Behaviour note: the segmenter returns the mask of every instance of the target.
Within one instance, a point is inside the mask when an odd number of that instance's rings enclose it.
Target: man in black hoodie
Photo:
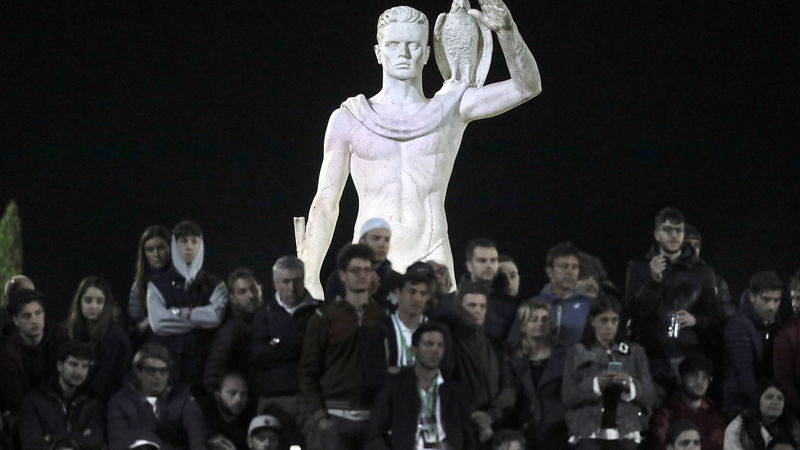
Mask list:
[[[654,236],[656,243],[644,258],[631,261],[628,265],[626,277],[626,312],[632,320],[635,339],[643,346],[647,354],[651,374],[656,381],[668,390],[672,387],[680,361],[691,352],[710,353],[703,345],[721,328],[722,310],[715,289],[715,276],[713,270],[696,257],[693,248],[684,242],[685,232],[685,220],[683,214],[675,208],[667,207],[658,212],[655,218]]]

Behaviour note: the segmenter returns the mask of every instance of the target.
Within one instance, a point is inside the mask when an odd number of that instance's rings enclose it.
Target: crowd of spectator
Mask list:
[[[5,283],[6,317],[0,340],[0,449],[264,449],[519,449],[799,449],[798,392],[800,385],[800,271],[784,284],[775,271],[757,269],[739,299],[732,297],[723,278],[701,257],[702,237],[676,208],[664,208],[655,216],[652,249],[629,263],[623,289],[610,282],[601,261],[566,242],[553,245],[542,260],[549,282],[531,299],[520,298],[520,266],[490,239],[477,238],[465,245],[466,270],[455,289],[448,267],[437,261],[419,261],[398,274],[389,260],[392,228],[380,217],[364,222],[358,243],[345,245],[338,253],[322,299],[314,299],[304,287],[304,262],[293,256],[282,256],[272,266],[272,286],[263,285],[249,268],[234,268],[225,280],[204,270],[205,241],[199,224],[184,220],[170,230],[156,224],[146,229],[138,242],[135,278],[127,301],[117,302],[106,279],[90,275],[79,282],[64,324],[48,321],[48,299],[26,275],[16,275]]]

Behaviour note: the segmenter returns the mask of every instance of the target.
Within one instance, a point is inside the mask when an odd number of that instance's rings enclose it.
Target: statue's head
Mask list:
[[[378,62],[383,66],[384,72],[394,79],[413,79],[420,76],[423,67],[427,61],[430,54],[430,48],[428,44],[428,22],[426,17],[422,12],[407,6],[399,6],[388,9],[379,17],[377,29],[377,44],[374,49]]]
[[[424,27],[425,45],[427,45],[428,31],[428,20],[424,13],[412,7],[406,6],[396,6],[384,11],[379,17],[377,25],[377,41],[380,46],[384,36],[384,31],[387,25],[394,23],[407,23],[418,24]]]

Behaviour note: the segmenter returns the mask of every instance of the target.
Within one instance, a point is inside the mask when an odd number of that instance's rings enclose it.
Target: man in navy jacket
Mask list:
[[[744,409],[750,396],[755,392],[759,379],[772,377],[772,342],[778,328],[777,313],[782,296],[783,285],[776,273],[772,271],[764,271],[753,276],[750,281],[748,291],[748,301],[743,301],[740,310],[730,318],[724,333],[725,353],[725,362],[723,376],[723,412],[731,419]]]
[[[302,437],[303,448],[314,450],[319,448],[319,438],[316,425],[311,419],[311,407],[301,393],[297,376],[307,321],[321,303],[310,296],[304,285],[304,263],[294,256],[283,256],[276,261],[272,269],[275,292],[265,298],[264,306],[256,310],[251,348],[251,358],[256,374],[254,386],[259,397],[258,414],[267,413],[278,417],[284,430],[295,440]]]

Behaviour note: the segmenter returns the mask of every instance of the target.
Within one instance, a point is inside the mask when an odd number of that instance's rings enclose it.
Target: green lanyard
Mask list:
[[[423,389],[417,388],[418,394],[420,399],[422,408],[421,420],[427,432],[435,437],[436,442],[439,442],[438,430],[435,407],[435,401],[437,392],[438,384],[436,379],[433,379],[431,387],[427,390],[427,394]]]
[[[414,358],[410,351],[410,345],[408,345],[399,320],[396,314],[392,316],[392,317],[396,327],[403,354],[405,365],[410,365],[414,362]]]

